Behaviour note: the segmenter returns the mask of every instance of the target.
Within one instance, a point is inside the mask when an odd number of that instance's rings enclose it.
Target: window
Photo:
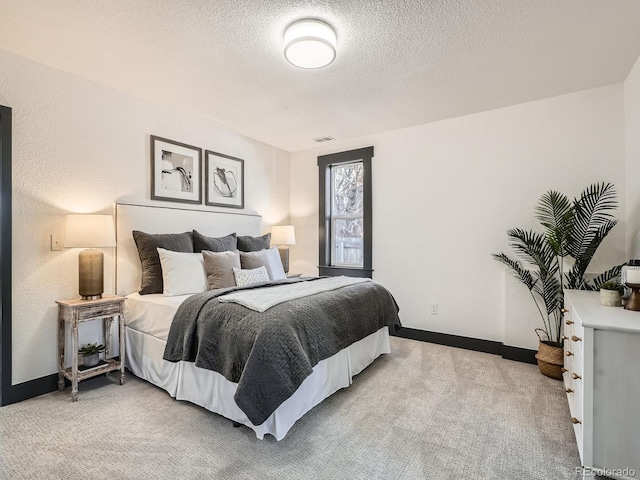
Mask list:
[[[320,275],[346,275],[370,278],[372,273],[371,254],[371,160],[373,156],[373,147],[360,149],[318,157],[320,184],[320,240],[319,263]]]
[[[330,237],[331,247],[330,266],[348,266],[363,267],[363,221],[364,213],[363,176],[363,161],[350,164],[331,166],[331,224]]]

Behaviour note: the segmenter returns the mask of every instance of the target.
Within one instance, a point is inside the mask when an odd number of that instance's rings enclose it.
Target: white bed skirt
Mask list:
[[[162,359],[166,342],[158,338],[127,327],[125,331],[126,337],[126,365],[136,375],[164,389],[173,397],[179,400],[186,400],[253,429],[259,439],[263,439],[265,434],[272,434],[278,441],[283,438],[299,418],[337,390],[347,387],[352,383],[352,378],[363,370],[383,353],[390,353],[388,327],[383,328],[346,348],[329,358],[319,362],[294,394],[279,406],[277,410],[261,425],[253,425],[235,403],[233,398],[238,384],[229,381],[219,373],[199,368],[190,362],[171,363]]]

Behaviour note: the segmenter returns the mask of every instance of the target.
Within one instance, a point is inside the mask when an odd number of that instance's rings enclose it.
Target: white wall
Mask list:
[[[516,307],[522,311],[520,320],[513,321],[510,312],[505,313],[505,279],[503,267],[489,257],[492,252],[508,251],[505,230],[514,226],[535,227],[533,208],[541,194],[552,188],[574,196],[591,182],[608,181],[616,185],[621,201],[618,218],[624,219],[625,180],[623,90],[621,83],[600,88],[381,134],[294,153],[291,157],[291,221],[296,226],[297,244],[291,248],[292,271],[317,275],[318,249],[318,177],[317,155],[373,145],[373,257],[374,279],[388,287],[399,303],[401,320],[406,327],[506,342],[510,345],[536,349],[537,341],[527,311],[535,312],[524,288]],[[626,260],[625,226],[623,221],[605,242],[593,265],[595,271]],[[429,315],[428,303],[439,303],[439,316]]]
[[[629,258],[640,259],[640,57],[629,74],[624,84],[625,125],[626,135],[626,193],[628,230],[627,234]]]
[[[64,234],[64,214],[72,212],[110,213],[115,199],[149,200],[149,135],[153,134],[245,159],[245,207],[263,214],[263,230],[267,232],[272,223],[288,223],[289,207],[289,153],[231,132],[225,128],[208,120],[144,102],[128,95],[4,51],[0,49],[0,104],[13,108],[13,384],[19,383],[56,372],[56,299],[77,297],[77,248],[53,253],[48,246],[51,233]],[[113,292],[113,261],[111,249],[105,249],[106,292]],[[81,337],[81,342],[95,340]]]

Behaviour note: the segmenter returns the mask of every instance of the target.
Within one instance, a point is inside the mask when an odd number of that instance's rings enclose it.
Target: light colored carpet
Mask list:
[[[302,418],[282,441],[258,440],[249,428],[233,428],[230,421],[188,403],[175,401],[161,390],[129,374],[126,385],[120,386],[103,377],[81,383],[78,403],[69,402],[69,391],[52,393],[0,409],[0,478],[9,479],[242,479],[573,479],[580,463],[562,383],[543,377],[535,366],[505,360],[497,356],[392,337],[392,354],[383,356],[354,379],[352,387],[337,392]]]

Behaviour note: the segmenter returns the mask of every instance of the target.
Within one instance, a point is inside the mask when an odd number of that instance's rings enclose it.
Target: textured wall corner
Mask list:
[[[13,384],[19,383],[56,372],[56,300],[78,296],[78,249],[50,250],[50,233],[64,233],[64,215],[71,212],[112,214],[113,203],[120,198],[149,200],[149,135],[154,134],[245,159],[245,207],[266,214],[264,229],[289,216],[289,153],[234,133],[212,121],[169,108],[148,103],[118,91],[0,50],[0,103],[12,107],[14,120],[13,185]],[[105,256],[105,293],[113,293],[114,249],[103,249]],[[97,341],[98,327],[81,332],[80,342]]]

